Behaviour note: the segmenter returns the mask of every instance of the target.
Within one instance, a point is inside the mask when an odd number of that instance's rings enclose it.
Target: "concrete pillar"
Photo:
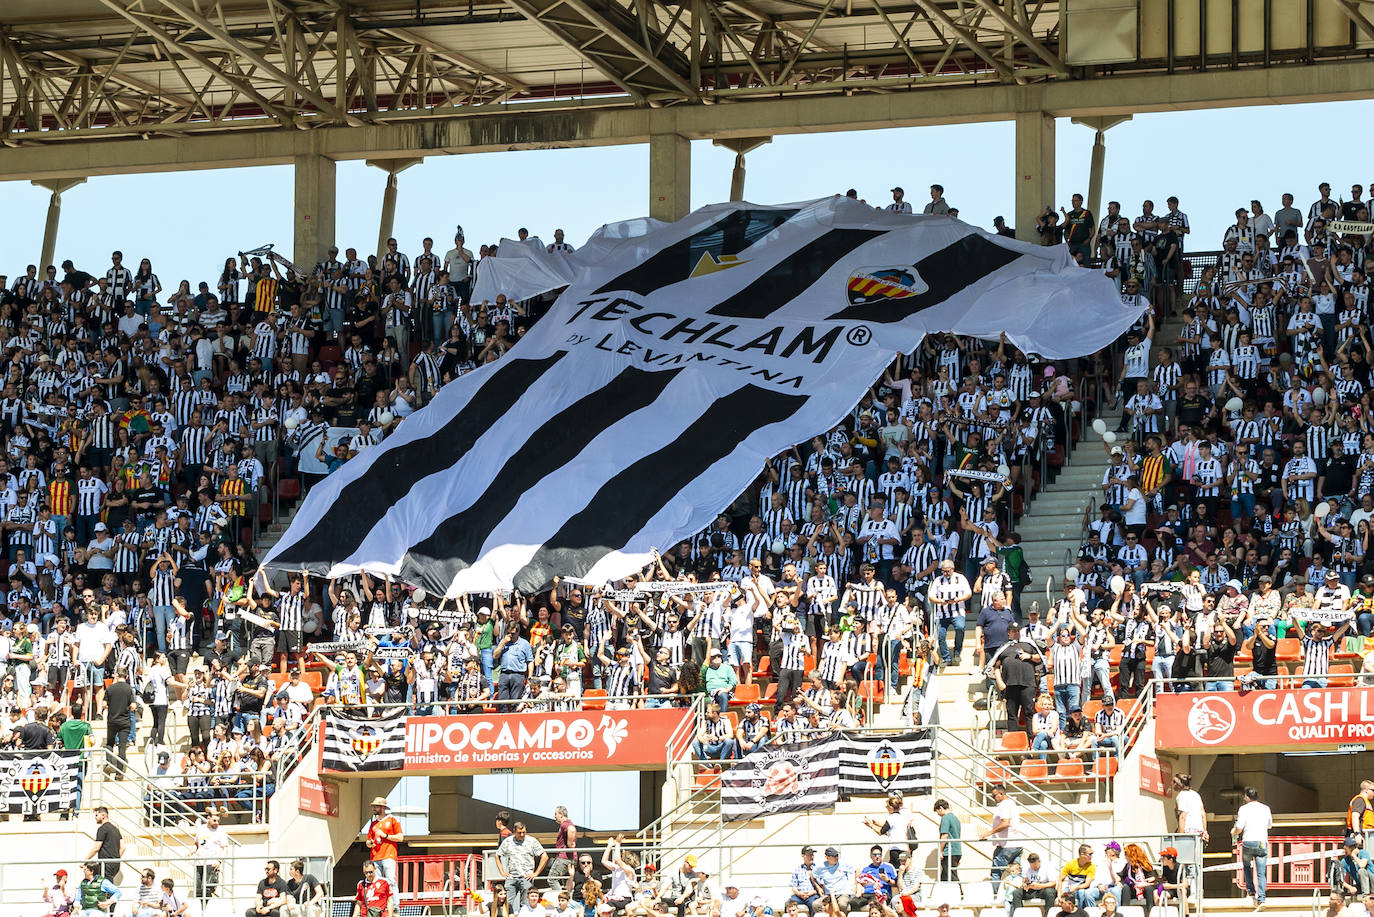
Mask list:
[[[431,833],[461,833],[472,828],[471,824],[465,825],[468,820],[460,817],[460,811],[472,808],[473,776],[431,776],[429,780],[429,829]]]
[[[1037,218],[1045,208],[1055,206],[1055,124],[1052,116],[1043,112],[1017,113],[1015,120],[1015,161],[1016,177],[1015,200],[1016,234],[1018,239],[1031,242],[1039,242],[1036,226]]]
[[[40,278],[45,276],[46,267],[52,264],[60,221],[61,203],[61,194],[67,190],[85,182],[85,177],[36,181],[31,184],[51,190],[50,199],[45,225],[45,229],[40,258],[37,264]]]
[[[691,165],[690,142],[684,136],[669,133],[650,135],[650,197],[649,216],[664,221],[675,221],[690,213],[690,169]]]
[[[320,154],[311,153],[294,156],[294,224],[293,261],[304,270],[311,270],[315,264],[325,259],[328,249],[335,241],[336,199],[335,161]]]
[[[1099,117],[1074,118],[1072,122],[1093,128],[1096,132],[1091,156],[1088,199],[1086,205],[1089,211],[1094,215],[1096,223],[1100,224],[1103,214],[1101,210],[1102,187],[1105,162],[1105,132],[1120,123],[1130,120],[1131,116],[1101,116]]]
[[[731,181],[730,202],[744,201],[744,191],[746,175],[745,155],[766,143],[771,142],[772,136],[767,137],[727,139],[723,140],[714,140],[713,144],[735,151],[736,155]]]
[[[387,173],[382,205],[377,250],[378,258],[382,257],[387,251],[386,244],[388,239],[392,237],[398,186],[397,174],[421,162],[422,158],[410,158],[408,159],[380,160],[367,160],[368,165],[381,169]]]

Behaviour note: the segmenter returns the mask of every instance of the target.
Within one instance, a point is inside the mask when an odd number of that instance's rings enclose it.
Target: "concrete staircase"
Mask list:
[[[273,546],[278,542],[294,519],[301,505],[299,501],[291,507],[278,519],[264,528],[262,530],[254,544],[254,551],[260,558]]]
[[[1059,586],[1067,563],[1072,561],[1083,541],[1084,512],[1100,501],[1102,475],[1110,463],[1101,436],[1092,429],[1090,420],[1085,419],[1084,437],[1070,452],[1068,463],[1061,469],[1052,484],[1038,492],[1016,527],[1016,532],[1021,536],[1024,555],[1034,574],[1035,582],[1022,597],[1023,612],[1029,608],[1029,602],[1039,598],[1044,607],[1047,587],[1052,597]],[[1100,415],[1109,430],[1114,430],[1120,418],[1120,411]]]

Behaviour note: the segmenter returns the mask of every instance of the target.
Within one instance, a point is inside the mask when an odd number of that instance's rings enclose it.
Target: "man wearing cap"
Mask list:
[[[999,647],[992,665],[992,676],[1005,701],[1007,718],[1006,730],[1014,730],[1019,727],[1020,719],[1024,714],[1028,738],[1031,729],[1038,678],[1036,668],[1044,659],[1036,645],[1021,639],[1021,627],[1014,620],[1005,625],[1005,646]]]
[[[707,697],[714,701],[722,711],[727,709],[734,690],[738,683],[738,678],[733,668],[723,663],[723,656],[719,647],[713,645],[709,651],[708,664],[702,674]]]
[[[371,804],[373,815],[366,829],[366,843],[370,853],[370,860],[376,868],[378,875],[390,882],[394,888],[397,878],[397,863],[398,845],[404,838],[401,824],[395,816],[389,814],[387,800],[380,796],[373,799]]]
[[[790,905],[798,905],[805,908],[808,915],[814,915],[815,907],[819,904],[824,889],[815,875],[814,856],[816,849],[808,845],[801,849],[802,863],[793,870],[790,881],[791,894],[786,903]]]
[[[1332,893],[1346,898],[1357,895],[1362,898],[1371,893],[1371,873],[1368,868],[1369,861],[1362,848],[1361,839],[1352,835],[1345,838],[1343,846],[1343,856],[1332,857],[1328,872],[1329,887]]]
[[[500,666],[497,697],[502,700],[515,700],[524,697],[526,680],[533,676],[534,662],[534,655],[532,646],[521,634],[518,628],[512,628],[502,638],[493,653],[493,661]],[[512,708],[504,707],[508,711]]]
[[[1160,856],[1159,883],[1153,893],[1155,905],[1166,907],[1171,900],[1187,900],[1187,878],[1178,861],[1179,853],[1176,847],[1171,846],[1161,849]]]
[[[1094,717],[1092,747],[1113,749],[1117,754],[1121,752],[1120,743],[1125,721],[1125,715],[1116,705],[1114,695],[1106,694],[1103,699],[1101,708]]]
[[[893,202],[885,207],[888,212],[910,214],[914,212],[910,203],[904,200],[904,190],[899,186],[891,189]]]
[[[739,756],[743,757],[755,749],[767,746],[771,737],[769,722],[761,716],[762,709],[760,703],[751,703],[746,707],[744,716],[740,721],[735,736]]]
[[[856,890],[855,875],[852,867],[841,862],[839,849],[832,846],[824,850],[825,862],[814,870],[814,875],[824,892],[820,903],[831,917],[846,917],[850,909],[850,900]]]

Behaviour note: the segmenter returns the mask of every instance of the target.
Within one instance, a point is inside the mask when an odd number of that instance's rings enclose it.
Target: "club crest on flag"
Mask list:
[[[364,761],[378,749],[382,743],[382,737],[378,731],[370,726],[361,726],[352,732],[351,741],[351,746],[354,752]]]
[[[885,301],[909,299],[928,291],[928,286],[913,268],[860,268],[850,273],[847,284],[848,301],[855,306]]]
[[[792,761],[784,759],[777,762],[769,769],[764,782],[763,793],[771,797],[791,796],[796,794],[800,787],[800,774],[798,768]]]
[[[884,741],[869,752],[867,759],[868,768],[875,778],[884,789],[888,788],[902,771],[905,761],[905,755],[889,741]]]
[[[691,278],[704,276],[748,263],[737,256],[728,254],[717,256],[708,251],[703,253],[690,274]]]
[[[24,792],[31,800],[35,800],[45,792],[53,782],[53,775],[45,763],[41,762],[34,762],[24,772],[20,778],[20,785]]]

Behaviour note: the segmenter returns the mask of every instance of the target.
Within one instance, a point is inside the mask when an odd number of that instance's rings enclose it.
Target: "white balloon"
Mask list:
[[[1099,434],[1106,432],[1106,423],[1103,419],[1099,418],[1092,421],[1092,429]]]
[[[1319,518],[1324,518],[1330,513],[1331,509],[1330,504],[1323,502],[1314,507],[1313,514]]]
[[[413,601],[418,604],[423,604],[429,595],[423,587],[418,587],[413,591],[412,596]]]
[[[1076,583],[1078,572],[1077,568],[1073,566],[1065,567],[1065,582],[1072,582]]]
[[[1243,402],[1241,398],[1237,397],[1233,397],[1227,401],[1224,407],[1227,412],[1237,412],[1241,410],[1243,406]]]
[[[783,540],[774,540],[771,545],[771,549],[774,554],[780,554],[785,550],[785,546]]]
[[[384,426],[391,423],[394,418],[392,413],[388,411],[384,411],[378,415],[378,420],[380,424]]]
[[[1327,395],[1324,389],[1319,386],[1312,391],[1312,398],[1313,404],[1319,406],[1325,403],[1327,399]]]
[[[1107,431],[1102,434],[1102,441],[1110,445],[1117,441],[1117,434],[1112,431]]]
[[[1010,469],[1008,465],[1000,463],[997,469],[997,473],[1004,478],[1008,477],[1010,473]]]
[[[1113,594],[1118,596],[1123,593],[1125,586],[1125,581],[1123,577],[1119,575],[1114,575],[1109,582],[1109,588]]]
[[[299,420],[293,416],[291,417],[287,417],[284,422],[284,426],[289,430],[295,430],[299,425]]]

